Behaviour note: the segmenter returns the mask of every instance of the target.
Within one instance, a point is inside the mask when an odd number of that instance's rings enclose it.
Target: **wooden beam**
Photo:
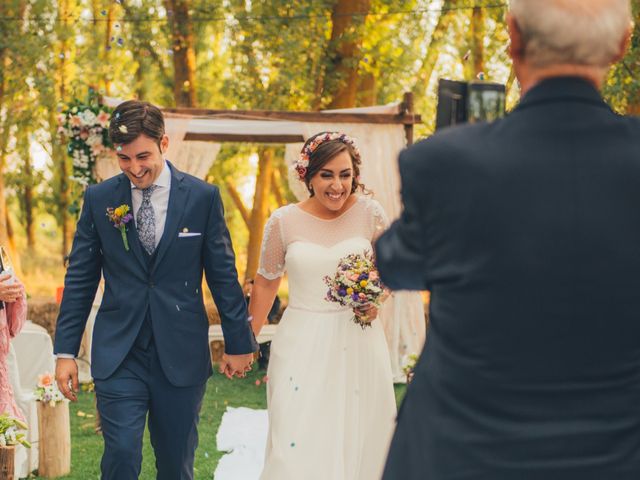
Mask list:
[[[405,92],[402,105],[402,110],[405,115],[406,116],[414,118],[419,116],[414,115],[414,96],[413,92]],[[404,123],[405,132],[405,136],[407,141],[407,146],[413,145],[413,133],[414,123]],[[421,123],[419,120],[417,123]]]
[[[288,143],[304,143],[304,137],[301,135],[264,135],[242,134],[233,134],[197,133],[189,132],[185,135],[184,140],[189,141],[229,142],[269,143],[285,144]]]
[[[194,108],[164,108],[163,112],[169,117],[173,114],[177,116],[248,120],[272,120],[323,123],[357,123],[380,124],[400,124],[411,125],[422,122],[419,115],[402,113],[396,114],[352,113],[289,111],[241,110],[218,110]]]

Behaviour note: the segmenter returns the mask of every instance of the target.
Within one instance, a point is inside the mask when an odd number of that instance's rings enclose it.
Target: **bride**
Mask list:
[[[322,277],[335,274],[340,259],[346,255],[372,249],[372,242],[388,224],[380,203],[356,192],[365,190],[359,179],[361,158],[353,139],[343,134],[324,132],[307,139],[295,168],[299,178],[307,186],[309,198],[297,204],[288,205],[275,211],[266,225],[259,270],[255,280],[250,308],[253,329],[256,337],[266,320],[284,272],[289,274],[289,305],[280,323],[271,347],[267,391],[269,430],[265,463],[261,480],[373,480],[381,477],[396,413],[389,353],[380,321],[373,321],[370,328],[362,328],[353,322],[354,311],[325,300],[327,289]],[[371,304],[357,313],[370,319],[377,317],[377,309]]]

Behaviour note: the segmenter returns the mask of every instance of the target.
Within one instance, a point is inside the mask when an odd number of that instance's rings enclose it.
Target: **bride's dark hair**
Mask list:
[[[361,159],[359,153],[355,147],[339,138],[328,140],[321,142],[316,149],[309,154],[309,162],[303,180],[311,197],[315,195],[310,185],[310,180],[331,160],[343,151],[347,151],[351,157],[353,172],[351,193],[353,194],[359,189],[364,193],[369,193],[363,184],[359,182]],[[321,132],[307,139],[303,147],[303,151],[318,137],[323,135],[335,133],[336,132]]]

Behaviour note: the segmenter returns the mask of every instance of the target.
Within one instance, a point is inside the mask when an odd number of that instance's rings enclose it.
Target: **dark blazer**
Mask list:
[[[162,368],[170,382],[177,386],[191,386],[203,383],[212,372],[208,339],[208,321],[204,306],[201,284],[204,273],[221,317],[226,354],[244,354],[256,351],[257,345],[251,330],[242,290],[238,282],[233,249],[223,214],[223,208],[218,188],[179,171],[169,163],[172,175],[170,195],[164,232],[156,250],[156,261],[150,269],[140,244],[133,219],[128,225],[127,236],[130,250],[126,251],[119,230],[115,228],[106,215],[107,208],[126,204],[131,206],[131,183],[125,175],[121,174],[87,189],[75,237],[65,280],[65,288],[55,334],[55,352],[77,354],[89,312],[102,274],[105,280],[104,296],[95,322],[92,346],[92,375],[97,379],[105,379],[113,373],[130,350],[144,321],[146,313],[150,312],[153,335]],[[184,228],[200,236],[179,237]]]
[[[590,84],[575,77],[546,80],[531,90],[513,112],[498,122],[450,128],[402,152],[400,159],[404,212],[375,245],[382,279],[392,289],[430,289],[430,332],[401,411],[384,478],[389,480],[640,479],[640,120],[615,115]]]

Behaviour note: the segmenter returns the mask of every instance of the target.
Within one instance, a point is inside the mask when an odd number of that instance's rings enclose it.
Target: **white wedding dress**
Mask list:
[[[386,226],[387,220],[379,203],[361,195],[346,212],[336,219],[326,220],[314,216],[293,205],[283,207],[274,212],[266,226],[259,273],[270,280],[287,273],[289,282],[289,302],[271,346],[267,391],[269,424],[263,480],[375,480],[381,477],[394,424],[396,409],[389,352],[380,321],[374,321],[371,328],[363,329],[352,321],[353,311],[325,300],[327,289],[323,276],[335,274],[339,260],[346,255],[372,249],[372,241]]]

